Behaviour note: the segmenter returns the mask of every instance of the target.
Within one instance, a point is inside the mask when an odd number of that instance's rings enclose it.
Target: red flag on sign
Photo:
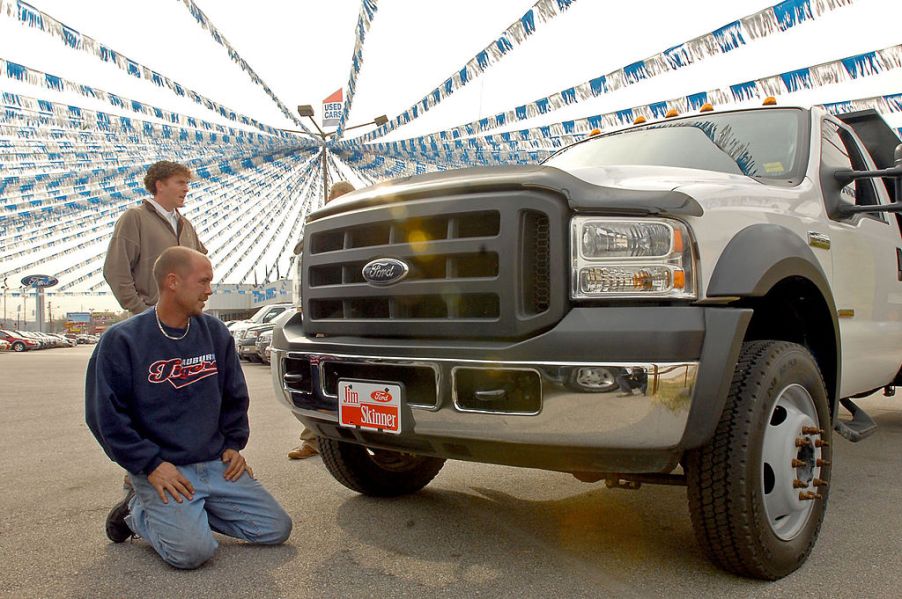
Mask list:
[[[323,103],[343,102],[343,92],[342,88],[340,88],[323,100]]]

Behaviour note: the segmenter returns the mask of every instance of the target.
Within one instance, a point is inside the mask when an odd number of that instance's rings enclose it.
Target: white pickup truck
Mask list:
[[[275,331],[272,345],[273,381],[279,398],[319,437],[324,464],[338,481],[362,494],[389,496],[415,492],[430,482],[448,458],[570,472],[581,480],[632,489],[643,483],[684,484],[698,541],[716,564],[742,576],[778,579],[802,565],[816,542],[830,490],[835,430],[854,442],[873,432],[874,423],[851,399],[902,383],[902,236],[900,232],[902,153],[897,136],[873,110],[836,117],[816,108],[769,107],[725,112],[707,111],[643,124],[576,143],[537,166],[468,169],[396,180],[349,194],[309,216],[303,256],[303,312]]]

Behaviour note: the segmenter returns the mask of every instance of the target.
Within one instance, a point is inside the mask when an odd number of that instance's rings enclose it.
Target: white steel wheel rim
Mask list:
[[[808,390],[798,384],[791,384],[780,391],[767,422],[763,442],[761,477],[762,496],[768,523],[773,533],[782,540],[789,541],[796,537],[808,522],[819,496],[815,474],[821,469],[817,466],[822,451],[817,442],[820,438],[819,421],[815,404]]]
[[[615,379],[612,373],[607,369],[580,369],[576,378],[576,382],[581,386],[589,388],[599,388],[615,384]]]

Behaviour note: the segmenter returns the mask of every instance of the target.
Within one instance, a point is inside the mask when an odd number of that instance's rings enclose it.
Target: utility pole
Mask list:
[[[8,326],[7,319],[7,302],[8,282],[8,278],[4,276],[3,283],[3,326],[6,327]]]

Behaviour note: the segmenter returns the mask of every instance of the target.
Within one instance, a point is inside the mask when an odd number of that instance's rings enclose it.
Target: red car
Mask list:
[[[40,348],[40,343],[33,339],[23,336],[15,331],[0,330],[0,338],[8,342],[12,351],[19,352],[36,349]]]

